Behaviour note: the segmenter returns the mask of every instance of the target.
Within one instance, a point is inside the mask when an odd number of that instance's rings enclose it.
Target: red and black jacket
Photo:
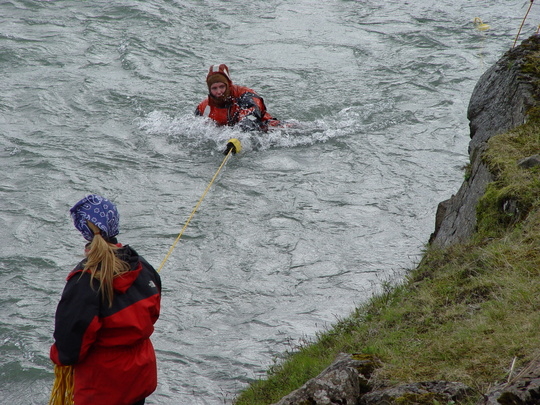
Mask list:
[[[257,130],[266,131],[269,126],[277,126],[281,123],[269,114],[266,109],[263,98],[258,95],[255,91],[247,87],[235,85],[230,82],[229,86],[230,90],[230,97],[224,105],[219,105],[210,95],[198,105],[195,111],[195,116],[201,116],[211,118],[217,125],[224,126],[230,126],[239,125],[242,130]]]
[[[55,341],[50,350],[50,358],[57,365],[75,365],[75,404],[130,404],[144,398],[154,391],[157,385],[157,374],[155,354],[150,338],[160,313],[161,281],[159,275],[149,263],[128,246],[122,246],[117,253],[120,258],[129,263],[131,270],[114,278],[114,296],[111,308],[107,300],[103,301],[99,288],[99,281],[94,279],[90,286],[90,272],[83,272],[85,260],[81,261],[69,275],[56,312],[54,337]]]

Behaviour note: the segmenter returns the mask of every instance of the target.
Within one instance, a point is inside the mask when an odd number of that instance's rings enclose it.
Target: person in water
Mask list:
[[[160,276],[148,262],[129,246],[118,243],[116,237],[119,232],[119,215],[115,205],[102,196],[91,194],[74,205],[70,211],[75,226],[90,244],[83,260],[70,272],[56,311],[54,337],[55,341],[50,350],[50,358],[56,365],[63,366],[72,365],[74,372],[74,403],[78,405],[112,404],[119,405],[141,405],[157,386],[157,369],[155,352],[150,339],[160,312],[161,286]]]
[[[257,130],[265,132],[271,127],[280,126],[280,121],[272,117],[267,111],[263,98],[250,88],[233,84],[230,76],[228,67],[224,64],[210,66],[206,79],[209,93],[207,98],[198,105],[195,111],[195,116],[201,116],[211,118],[218,126],[233,126],[238,125],[242,130],[246,131]]]

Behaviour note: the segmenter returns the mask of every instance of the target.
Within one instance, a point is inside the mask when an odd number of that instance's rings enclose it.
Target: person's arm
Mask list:
[[[101,327],[101,320],[99,319],[100,293],[92,289],[89,282],[89,274],[85,273],[82,277],[77,273],[69,279],[65,287],[55,315],[55,327],[54,336],[55,342],[50,349],[50,358],[56,365],[73,365],[83,360],[96,339],[97,332]]]
[[[238,110],[235,118],[237,123],[241,129],[246,131],[255,130],[265,130],[266,126],[264,120],[265,115],[267,114],[266,107],[262,98],[254,92],[249,91],[242,94],[237,100]]]

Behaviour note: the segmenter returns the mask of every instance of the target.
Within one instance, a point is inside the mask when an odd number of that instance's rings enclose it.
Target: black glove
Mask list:
[[[237,138],[234,138],[230,139],[226,146],[226,148],[224,152],[224,155],[228,155],[231,151],[234,155],[235,154],[241,151],[242,147],[240,142]]]
[[[232,149],[232,153],[235,154],[237,153],[236,147],[232,142],[228,142],[226,146],[226,148],[224,152],[222,153],[227,156]]]
[[[254,115],[249,115],[244,118],[238,123],[238,127],[244,132],[255,131],[260,130],[260,125],[261,121]]]

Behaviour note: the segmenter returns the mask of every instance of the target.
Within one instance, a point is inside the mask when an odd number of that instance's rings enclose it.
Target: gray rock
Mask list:
[[[464,182],[458,192],[449,199],[439,204],[434,232],[430,238],[430,243],[436,246],[443,247],[467,241],[475,230],[476,224],[476,205],[485,192],[488,183],[494,180],[492,175],[482,161],[481,157],[487,146],[487,141],[493,136],[503,133],[524,123],[527,117],[527,110],[536,103],[534,97],[533,77],[522,72],[522,67],[528,54],[540,48],[540,36],[534,36],[524,41],[520,46],[509,51],[493,66],[484,73],[475,87],[469,103],[468,114],[471,140],[469,144],[469,151],[471,171],[469,178]]]
[[[373,405],[436,404],[436,403],[445,404],[452,403],[456,401],[462,401],[473,394],[473,390],[464,384],[457,382],[435,381],[431,382],[423,382],[404,385],[375,391],[368,393],[361,397],[360,405]]]
[[[369,391],[369,378],[374,369],[379,365],[379,360],[371,356],[346,354],[342,353],[337,358],[331,365],[315,378],[310,380],[300,388],[286,396],[273,405],[332,405],[339,404],[356,405],[362,393]]]
[[[424,404],[445,403],[463,400],[473,393],[473,389],[461,383],[440,381],[413,383],[389,388],[373,389],[370,383],[370,379],[374,370],[382,364],[378,359],[369,355],[354,355],[341,353],[333,363],[316,377],[310,380],[300,388],[286,396],[273,405],[382,405]]]
[[[539,167],[540,165],[540,155],[537,154],[523,159],[518,162],[518,166],[524,169],[529,169],[535,167]]]

